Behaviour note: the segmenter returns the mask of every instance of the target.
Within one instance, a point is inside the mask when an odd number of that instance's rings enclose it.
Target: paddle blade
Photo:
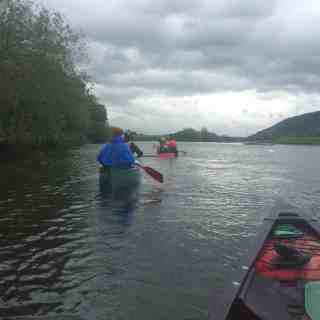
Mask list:
[[[141,166],[145,171],[148,174],[156,180],[161,183],[163,183],[163,175],[161,173],[150,167],[145,166]]]

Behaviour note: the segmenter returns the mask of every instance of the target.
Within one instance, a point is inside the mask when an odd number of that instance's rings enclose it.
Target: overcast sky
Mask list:
[[[164,133],[191,127],[198,129],[206,127],[211,131],[221,134],[245,136],[271,125],[287,117],[320,109],[320,4],[319,0],[183,0],[38,0],[62,13],[74,29],[83,31],[87,38],[90,60],[88,71],[95,83],[95,91],[101,102],[107,106],[109,119],[112,124],[147,133]]]

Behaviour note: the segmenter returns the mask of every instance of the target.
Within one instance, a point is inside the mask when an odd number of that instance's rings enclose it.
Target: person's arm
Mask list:
[[[137,158],[139,158],[143,156],[143,152],[142,151],[137,145],[132,142],[130,144],[130,149],[133,154],[135,153],[137,154]]]

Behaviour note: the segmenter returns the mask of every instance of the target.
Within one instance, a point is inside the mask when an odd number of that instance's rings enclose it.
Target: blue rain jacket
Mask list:
[[[125,169],[133,167],[135,160],[130,150],[128,144],[124,143],[124,139],[121,137],[117,137],[112,140],[112,142],[105,145],[100,151],[97,157],[97,160],[101,165],[106,166]]]

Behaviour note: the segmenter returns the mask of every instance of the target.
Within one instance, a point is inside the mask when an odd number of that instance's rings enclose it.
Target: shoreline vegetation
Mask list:
[[[244,141],[244,138],[238,137],[232,137],[221,135],[221,136],[214,133],[210,132],[205,128],[203,128],[199,131],[191,128],[187,128],[182,130],[175,133],[171,133],[162,135],[149,135],[137,133],[134,132],[135,141],[159,141],[161,137],[167,137],[173,139],[177,141],[194,142],[240,142]]]
[[[191,128],[188,128],[181,131],[174,133],[163,135],[150,135],[135,133],[134,131],[135,141],[158,141],[162,136],[174,139],[181,142],[217,142],[228,143],[241,142],[247,145],[272,145],[276,144],[301,145],[320,145],[320,137],[282,137],[271,139],[253,139],[249,137],[238,137],[220,136],[214,133],[209,132],[208,130],[204,128],[200,131],[195,130]]]
[[[246,140],[243,142],[247,145],[320,145],[320,137],[282,137],[277,139],[269,140]]]
[[[275,139],[273,141],[274,144],[278,144],[297,145],[320,145],[320,137],[283,137]]]
[[[86,59],[86,45],[83,36],[73,31],[59,13],[47,9],[28,0],[4,0],[0,4],[0,150],[31,150],[78,145],[87,142],[102,142],[106,140],[108,133],[108,126],[106,109],[92,93],[89,77],[77,67]]]

